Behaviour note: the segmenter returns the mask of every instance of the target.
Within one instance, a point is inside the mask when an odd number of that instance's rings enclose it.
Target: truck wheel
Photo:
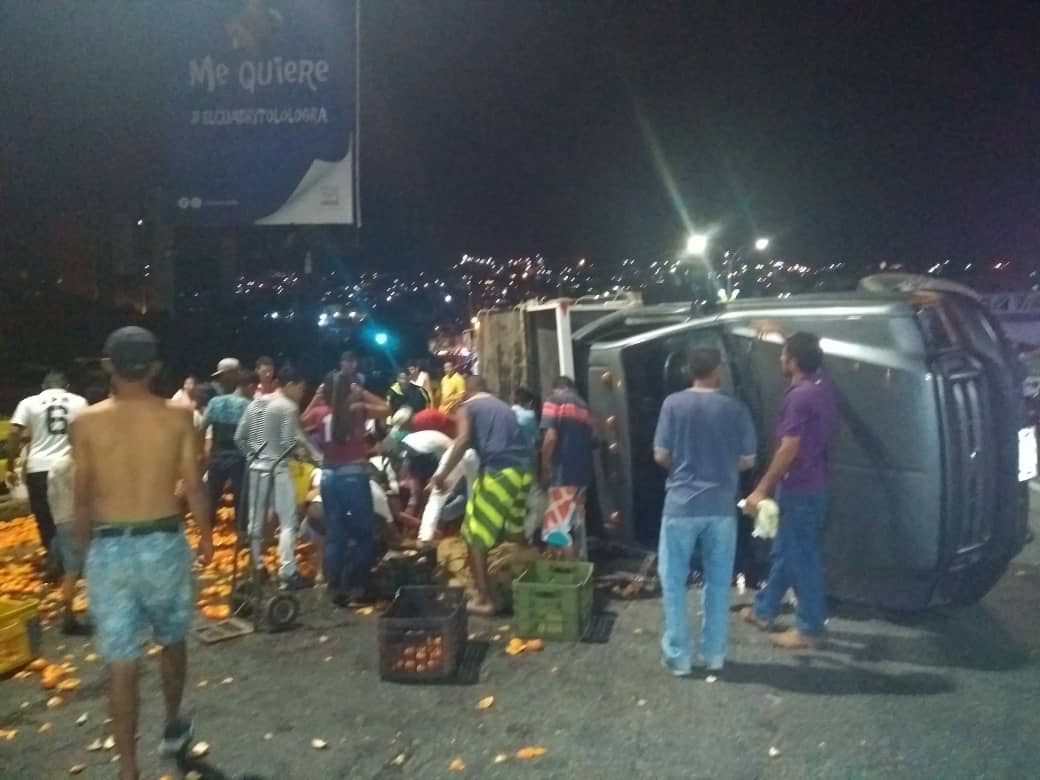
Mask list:
[[[951,572],[942,579],[936,588],[933,598],[933,604],[946,606],[959,607],[969,606],[976,603],[986,595],[1007,571],[1009,562],[1000,558],[991,558],[978,563],[962,571]]]

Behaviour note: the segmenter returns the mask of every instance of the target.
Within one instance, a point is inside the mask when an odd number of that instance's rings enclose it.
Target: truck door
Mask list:
[[[635,540],[649,548],[657,545],[664,495],[665,472],[653,461],[653,438],[662,403],[667,395],[690,387],[692,380],[689,370],[688,355],[692,349],[707,347],[718,349],[722,356],[722,392],[734,394],[733,372],[725,342],[719,329],[710,326],[692,329],[651,342],[636,344],[626,350],[624,360],[628,386],[631,427],[630,431]]]

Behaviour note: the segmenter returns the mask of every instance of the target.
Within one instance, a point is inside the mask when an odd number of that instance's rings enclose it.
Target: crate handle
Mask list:
[[[559,600],[560,593],[556,590],[546,589],[538,589],[533,592],[533,596],[537,599],[548,600]]]

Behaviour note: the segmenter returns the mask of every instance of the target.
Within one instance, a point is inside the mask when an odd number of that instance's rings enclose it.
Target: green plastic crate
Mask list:
[[[562,562],[538,560],[513,582],[514,625],[520,637],[539,637],[552,640],[578,641],[582,639],[589,624],[593,601],[593,564],[585,562]]]

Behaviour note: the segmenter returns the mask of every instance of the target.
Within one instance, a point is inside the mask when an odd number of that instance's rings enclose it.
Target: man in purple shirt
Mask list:
[[[766,586],[757,595],[753,606],[742,610],[744,620],[763,629],[771,629],[786,590],[793,586],[797,598],[796,627],[774,635],[775,646],[787,649],[810,649],[818,647],[823,636],[826,617],[825,586],[819,539],[826,508],[827,464],[828,446],[837,422],[837,400],[833,385],[821,372],[823,354],[817,336],[807,333],[796,333],[786,340],[781,356],[782,371],[792,381],[783,399],[776,432],[776,450],[768,470],[746,500],[745,511],[753,516],[761,502],[776,490],[780,513],[779,530],[772,547],[770,572]]]

